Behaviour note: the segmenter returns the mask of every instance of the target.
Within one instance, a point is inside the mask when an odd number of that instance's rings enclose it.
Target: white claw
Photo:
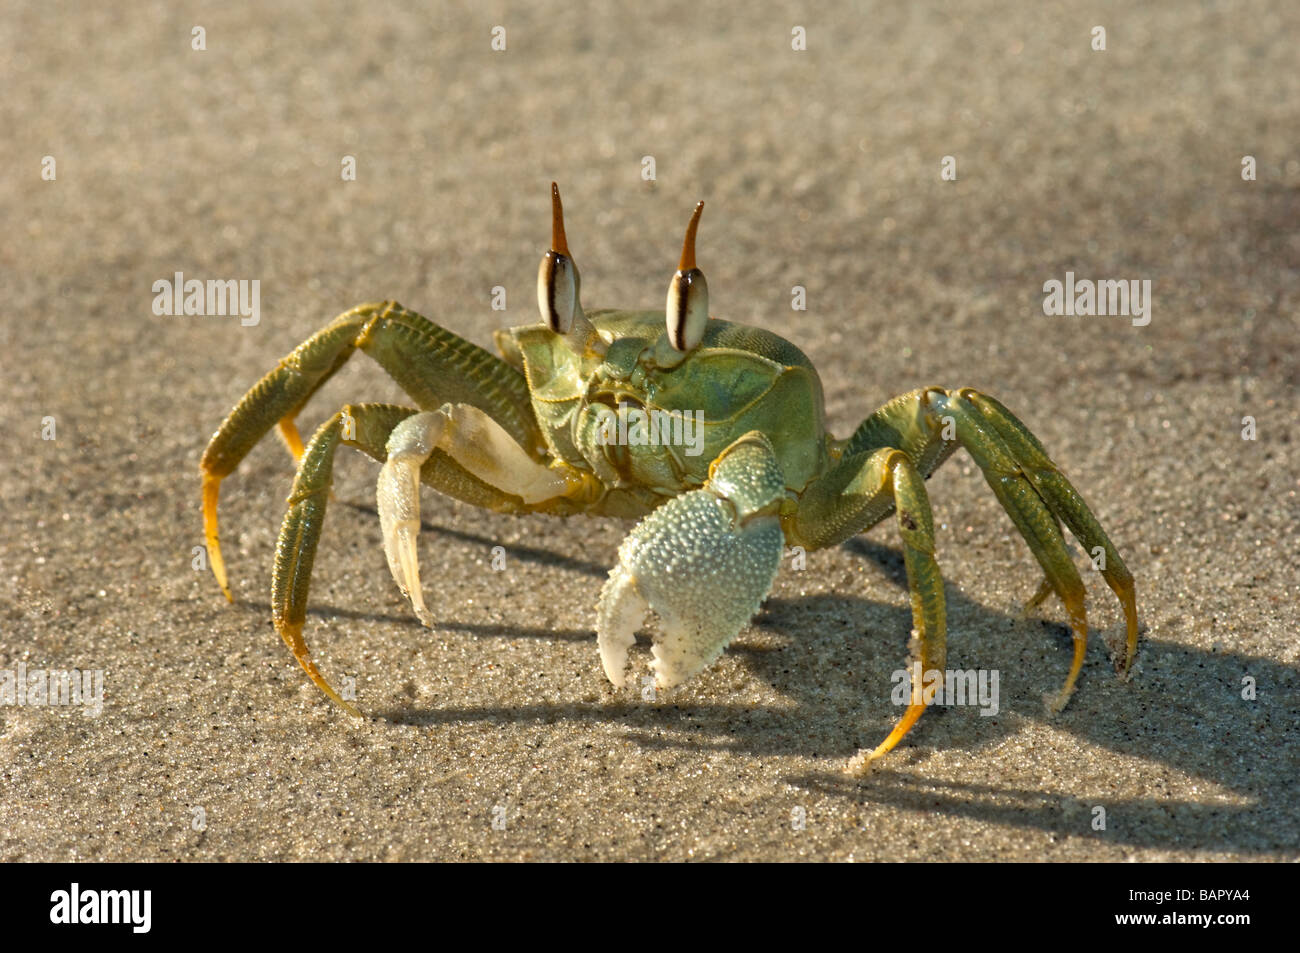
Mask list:
[[[418,521],[407,521],[398,527],[398,538],[399,554],[406,583],[404,588],[418,617],[425,626],[433,627],[433,619],[423,599],[419,571],[416,541],[419,529]]]
[[[393,578],[424,624],[432,627],[433,619],[424,602],[420,583],[416,542],[420,526],[420,470],[437,448],[461,467],[491,486],[531,504],[562,496],[571,490],[569,477],[532,459],[504,428],[482,410],[469,404],[446,404],[437,411],[415,413],[400,422],[391,433],[386,446],[387,456],[379,477],[377,499],[386,556]]]
[[[603,589],[597,608],[598,645],[603,669],[610,682],[617,688],[625,687],[628,664],[628,651],[635,641],[635,632],[645,619],[649,606],[636,589],[635,578],[620,564],[611,571],[609,580]]]
[[[425,625],[432,626],[432,618],[423,600],[416,543],[420,527],[418,508],[418,465],[411,465],[407,457],[390,457],[381,470],[377,490],[378,506],[386,556],[391,573],[401,592],[409,598],[417,615]]]
[[[783,538],[778,519],[767,515],[738,524],[732,509],[708,491],[692,491],[667,502],[642,521],[620,547],[619,560],[604,587],[597,608],[598,643],[604,672],[617,688],[625,685],[629,650],[649,608],[658,615],[660,624],[652,645],[655,685],[663,690],[683,683],[713,662],[750,619],[769,590],[779,565]]]
[[[392,575],[402,593],[409,598],[417,615],[425,626],[433,627],[433,619],[423,599],[416,543],[420,527],[419,476],[421,467],[431,454],[444,425],[445,417],[436,413],[420,413],[408,418],[395,428],[388,442],[388,458],[381,469],[377,486],[377,501],[386,558]]]

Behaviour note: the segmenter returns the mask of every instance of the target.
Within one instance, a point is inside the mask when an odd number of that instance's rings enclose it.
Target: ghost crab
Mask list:
[[[231,599],[218,539],[219,484],[274,425],[299,464],[277,544],[271,597],[274,625],[312,681],[339,706],[358,716],[316,668],[302,635],[312,566],[327,505],[335,450],[344,443],[382,462],[377,493],[385,553],[392,576],[424,625],[435,621],[422,596],[416,547],[420,484],[497,512],[601,515],[641,519],[623,544],[598,600],[596,626],[603,671],[616,687],[625,685],[629,648],[651,609],[659,616],[652,666],[658,687],[677,686],[708,666],[751,619],[773,584],[786,544],[812,550],[835,545],[895,514],[912,599],[914,672],[945,669],[945,601],[925,480],[960,444],[970,453],[1046,574],[1028,609],[1055,592],[1065,605],[1073,635],[1074,659],[1053,707],[1067,703],[1084,662],[1088,632],[1082,580],[1066,548],[1062,522],[1089,552],[1104,552],[1103,577],[1123,605],[1128,641],[1117,666],[1128,673],[1138,644],[1134,580],[1094,515],[1030,431],[997,400],[971,389],[922,388],[889,401],[842,441],[825,432],[821,381],[809,360],[793,345],[766,330],[709,318],[707,283],[694,258],[702,201],[692,215],[664,311],[582,310],[579,272],[568,249],[558,188],[552,183],[552,244],[537,275],[542,323],[495,333],[501,359],[393,302],[362,305],[343,314],[296,348],[246,394],[214,434],[201,461],[204,523],[211,568],[227,599]],[[304,449],[294,420],[318,388],[358,349],[369,355],[408,393],[416,407],[372,403],[347,405],[323,424]],[[699,415],[698,452],[647,438],[610,439],[627,409]],[[927,707],[921,685],[914,683],[912,698],[891,733],[874,750],[858,752],[847,769],[860,774],[904,737]]]

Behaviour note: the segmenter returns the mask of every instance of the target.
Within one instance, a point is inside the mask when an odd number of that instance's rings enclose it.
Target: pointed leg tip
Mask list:
[[[1123,673],[1125,678],[1129,677],[1137,655],[1140,633],[1135,611],[1128,617],[1127,634],[1127,640]]]
[[[202,508],[204,524],[205,546],[210,567],[217,582],[228,603],[234,603],[222,555],[219,538],[218,507],[219,489],[222,477],[212,475],[205,470],[202,474]]]
[[[1138,632],[1135,619],[1131,619],[1126,632],[1125,636],[1108,637],[1106,641],[1114,671],[1121,680],[1127,681],[1131,677],[1134,665],[1137,659],[1138,641]]]
[[[874,771],[879,761],[896,747],[908,733],[927,708],[926,704],[909,704],[903,716],[887,738],[881,744],[871,751],[864,749],[851,759],[846,768],[846,773],[860,777],[864,776]]]
[[[227,575],[222,564],[219,549],[214,549],[210,544],[209,555],[216,553],[215,558],[210,558],[210,564],[214,578],[222,594],[227,602],[233,604],[234,600]]]
[[[432,630],[435,626],[435,619],[423,598],[422,590],[418,576],[418,570],[414,570],[416,574],[410,589],[408,597],[411,603],[412,609],[422,625]]]
[[[274,621],[277,631],[288,646],[297,661],[313,683],[334,703],[348,713],[359,718],[364,717],[355,706],[340,696],[316,666],[302,637],[303,622],[289,622],[277,617]]]
[[[1045,710],[1049,716],[1057,715],[1066,708],[1074,692],[1074,688],[1072,685],[1054,693],[1045,693],[1042,697]]]
[[[880,756],[873,752],[863,750],[849,760],[842,770],[845,775],[855,778],[864,778],[874,773],[878,765]]]
[[[1041,606],[1046,599],[1054,592],[1050,579],[1045,578],[1033,595],[1023,604],[1021,611],[1021,619],[1027,619],[1031,612]]]
[[[1123,664],[1117,667],[1117,674],[1120,679],[1125,682],[1130,681],[1134,673],[1134,665],[1136,661],[1135,655],[1130,654],[1125,657]]]
[[[315,685],[333,702],[346,713],[358,718],[363,717],[360,711],[351,703],[342,698],[317,669],[310,659],[300,659],[299,660]]]

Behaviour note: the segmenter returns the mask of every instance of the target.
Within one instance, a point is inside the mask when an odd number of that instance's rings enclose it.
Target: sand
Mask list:
[[[1295,49],[1300,9],[1272,3],[911,4],[786,6],[641,2],[616,15],[592,5],[378,6],[17,3],[0,12],[1,419],[8,463],[0,472],[0,670],[101,672],[103,712],[37,704],[0,706],[0,860],[1294,860],[1300,855],[1296,534],[1300,167]],[[225,412],[283,355],[340,311],[390,297],[485,347],[494,328],[536,322],[534,272],[549,237],[548,184],[559,180],[587,307],[659,307],[693,203],[706,199],[699,249],[715,315],[761,326],[792,339],[820,368],[830,429],[842,436],[889,397],[925,385],[980,387],[1026,420],[1094,508],[1136,576],[1144,640],[1131,680],[1115,677],[1103,642],[1121,619],[1115,598],[1087,571],[1094,637],[1076,697],[1054,718],[1042,703],[1064,678],[1071,650],[1059,603],[1020,619],[1040,572],[969,457],[961,452],[929,481],[950,611],[949,665],[1000,672],[1000,710],[934,709],[871,778],[846,778],[840,767],[892,726],[891,673],[905,665],[910,621],[899,539],[891,523],[783,570],[765,607],[716,664],[688,685],[649,701],[606,682],[595,647],[593,603],[630,523],[492,515],[426,492],[420,557],[436,630],[421,627],[386,572],[375,508],[373,460],[342,452],[317,566],[306,638],[331,678],[354,677],[365,721],[347,719],[308,682],[270,626],[269,571],[293,465],[273,436],[224,484],[223,531],[236,602],[228,606],[201,565],[198,458]],[[1081,278],[1151,280],[1150,318],[1043,314],[1044,284]],[[259,281],[259,318],[155,314],[155,281],[185,278]],[[358,356],[318,393],[300,420],[305,435],[346,402],[402,398],[374,362]],[[640,674],[650,661],[645,637],[633,653]]]

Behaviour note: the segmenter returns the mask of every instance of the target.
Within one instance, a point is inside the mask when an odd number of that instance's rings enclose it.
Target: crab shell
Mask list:
[[[510,329],[508,334],[527,377],[532,404],[550,453],[595,473],[610,492],[595,512],[628,517],[640,517],[667,498],[705,484],[711,463],[742,435],[757,430],[766,435],[773,446],[787,489],[796,494],[825,469],[836,441],[826,433],[822,384],[810,360],[793,344],[763,329],[710,318],[699,346],[682,355],[668,346],[663,312],[602,310],[587,315],[600,340],[578,351],[569,337],[554,334],[541,325]],[[699,421],[699,446],[602,442],[601,429],[620,407]]]

